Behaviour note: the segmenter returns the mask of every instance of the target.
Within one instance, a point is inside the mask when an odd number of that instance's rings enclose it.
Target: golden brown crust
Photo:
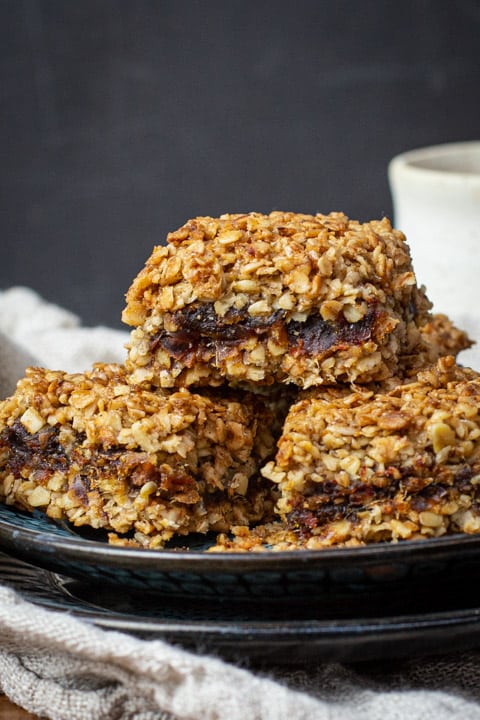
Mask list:
[[[255,213],[196,218],[167,237],[167,245],[157,247],[129,289],[122,320],[136,328],[131,335],[127,365],[135,382],[145,381],[163,387],[246,382],[266,385],[284,381],[304,387],[333,382],[366,382],[382,380],[396,373],[403,357],[414,357],[420,343],[419,327],[427,322],[429,304],[422,289],[417,288],[409,253],[403,234],[393,229],[387,219],[361,224],[340,213],[309,215],[276,211],[267,215]]]
[[[255,476],[261,463],[273,450],[270,415],[260,400],[242,393],[225,398],[191,393],[185,389],[172,393],[135,388],[128,384],[122,366],[97,364],[88,374],[74,374],[30,368],[13,396],[0,404],[0,500],[28,509],[39,508],[53,518],[66,518],[77,526],[88,525],[122,534],[133,530],[137,544],[153,547],[161,545],[174,534],[228,529],[232,523],[258,521],[268,513],[271,505],[268,488]]]

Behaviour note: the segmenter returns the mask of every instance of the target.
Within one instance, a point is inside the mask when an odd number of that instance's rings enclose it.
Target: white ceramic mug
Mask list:
[[[388,171],[393,203],[395,226],[406,234],[418,283],[426,286],[428,296],[434,305],[434,312],[444,312],[479,343],[480,339],[480,140],[442,145],[409,151],[396,157],[390,162]],[[460,360],[466,364],[479,365],[480,353],[479,348],[462,353]]]

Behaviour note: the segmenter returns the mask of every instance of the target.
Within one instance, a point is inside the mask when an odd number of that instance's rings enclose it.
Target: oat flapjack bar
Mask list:
[[[268,462],[262,471],[263,475],[277,485],[282,495],[276,507],[284,521],[289,543],[295,537],[302,546],[311,547],[427,537],[457,532],[480,533],[480,375],[472,370],[458,367],[452,357],[445,357],[432,367],[419,373],[417,379],[385,393],[362,390],[351,392],[341,388],[309,390],[306,397],[292,406],[286,420],[275,461]]]
[[[422,289],[418,289],[404,235],[393,228],[387,219],[361,224],[340,213],[310,215],[287,212],[273,212],[268,215],[257,213],[224,215],[219,218],[197,217],[167,236],[167,245],[157,247],[129,289],[122,320],[133,326],[126,365],[135,382],[146,382],[163,387],[249,383],[268,385],[278,382],[307,387],[327,383],[380,381],[399,372],[404,362],[414,362],[420,341],[419,328],[427,322],[429,304]]]
[[[77,526],[86,525],[111,531],[111,541],[124,542],[119,537],[129,532],[134,542],[147,547],[160,546],[172,536],[218,529],[228,530],[232,524],[257,521],[270,513],[271,503],[267,482],[255,476],[259,466],[272,451],[271,418],[258,398],[232,393],[223,397],[194,394],[185,389],[170,393],[137,388],[127,384],[123,366],[97,364],[89,373],[75,374],[31,368],[17,386],[16,393],[0,404],[0,500],[29,510],[38,509],[55,519],[66,519]]]

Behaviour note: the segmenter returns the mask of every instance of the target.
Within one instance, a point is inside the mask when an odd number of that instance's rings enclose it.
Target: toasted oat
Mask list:
[[[429,304],[423,290],[417,287],[405,235],[393,229],[387,219],[361,224],[340,213],[310,215],[274,211],[268,215],[257,213],[224,215],[219,218],[198,217],[167,236],[167,244],[156,248],[128,291],[123,320],[132,327],[127,364],[133,382],[147,382],[162,387],[248,383],[259,385],[288,382],[305,388],[326,383],[380,381],[398,373],[404,363],[413,364],[422,344],[420,329],[428,320]]]
[[[379,392],[366,388],[350,392],[345,389],[311,390],[291,408],[286,420],[275,460],[267,463],[261,474],[278,486],[281,496],[277,504],[277,511],[284,521],[286,531],[295,534],[301,547],[315,548],[329,545],[433,537],[453,532],[480,533],[479,491],[480,479],[480,375],[472,370],[457,366],[453,357],[444,357],[432,367],[420,373],[415,381],[398,386],[389,392]]]
[[[31,367],[19,383],[13,396],[0,404],[0,500],[29,510],[38,509],[55,519],[67,519],[76,526],[86,525],[111,531],[113,540],[130,532],[134,544],[151,547],[162,546],[171,536],[211,530],[226,531],[233,524],[248,524],[268,516],[271,509],[270,488],[257,475],[258,467],[273,451],[272,418],[260,399],[240,392],[218,397],[212,394],[194,394],[185,389],[176,392],[152,391],[129,384],[122,366],[97,364],[90,372],[77,375]]]

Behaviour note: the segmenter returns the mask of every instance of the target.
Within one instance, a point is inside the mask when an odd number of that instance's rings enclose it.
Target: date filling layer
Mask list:
[[[349,322],[341,315],[336,321],[325,320],[318,314],[309,316],[305,321],[289,320],[285,311],[279,310],[267,316],[250,316],[247,310],[231,310],[221,317],[216,314],[212,303],[194,306],[167,316],[166,325],[174,330],[163,329],[151,337],[150,350],[154,353],[160,346],[170,355],[188,366],[201,355],[204,360],[214,356],[225,355],[253,337],[262,340],[270,339],[285,348],[285,352],[292,351],[305,355],[324,356],[351,345],[358,345],[375,338],[376,328],[385,313],[381,313],[375,306],[371,307],[363,318],[355,323]]]
[[[383,478],[377,478],[376,485],[357,481],[346,488],[333,481],[323,481],[320,490],[316,483],[304,494],[299,493],[291,499],[291,508],[286,517],[287,527],[307,535],[311,531],[325,524],[345,518],[355,521],[360,513],[377,503],[381,504],[383,513],[387,512],[387,504],[393,517],[397,509],[401,511],[407,506],[416,512],[433,511],[440,506],[458,498],[459,494],[465,494],[472,498],[473,505],[477,510],[480,506],[477,487],[470,483],[475,474],[470,466],[462,465],[452,469],[452,477],[432,484],[432,475],[436,474],[441,478],[441,469],[435,467],[435,460],[433,455],[429,458],[425,456],[420,466],[416,468],[399,468],[392,466],[386,471]]]

